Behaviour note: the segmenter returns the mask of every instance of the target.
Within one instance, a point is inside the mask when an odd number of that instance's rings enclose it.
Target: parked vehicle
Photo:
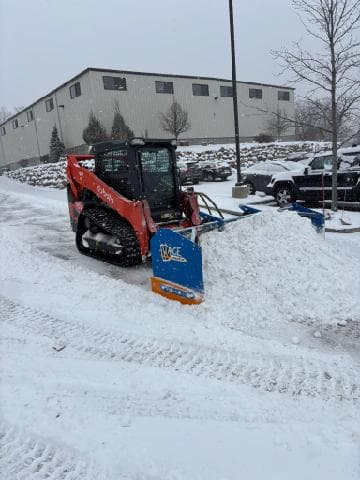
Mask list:
[[[249,190],[249,194],[252,195],[257,191],[264,192],[266,187],[270,181],[272,176],[277,173],[300,169],[302,165],[294,161],[267,161],[265,162],[259,162],[251,166],[243,171],[242,179],[244,183],[248,185]]]
[[[265,190],[266,194],[273,195],[279,206],[299,200],[313,203],[317,203],[323,200],[330,200],[332,195],[332,169],[333,157],[331,152],[327,152],[322,154],[315,154],[300,170],[281,173],[274,175]],[[350,167],[348,166],[344,167],[342,162],[343,158],[341,154],[337,159],[338,165],[338,171],[337,175],[338,187],[338,199],[344,201],[360,201],[360,166],[353,162],[354,166]],[[351,152],[355,155],[356,152]]]
[[[180,177],[180,181],[181,185],[190,184],[197,184],[203,179],[203,174],[202,170],[197,162],[178,162],[177,164],[179,171]]]
[[[360,168],[360,155],[359,155],[355,157],[354,156],[353,161],[350,167],[349,168],[351,169]]]
[[[214,181],[219,180],[223,181],[228,179],[232,174],[232,170],[230,166],[226,162],[210,161],[200,162],[199,164],[202,171],[202,179],[205,181]]]

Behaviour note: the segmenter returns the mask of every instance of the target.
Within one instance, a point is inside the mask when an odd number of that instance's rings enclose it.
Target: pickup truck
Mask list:
[[[278,205],[282,205],[300,200],[311,203],[317,203],[323,200],[330,200],[332,193],[332,167],[333,157],[331,152],[327,152],[320,154],[314,154],[303,166],[300,170],[279,173],[272,176],[270,183],[266,186],[265,193],[274,197]],[[360,154],[360,146],[351,152],[353,156],[349,155],[348,149],[345,156],[339,149],[337,177],[338,183],[338,200],[353,202],[360,202],[360,165],[357,159]],[[351,156],[353,163],[347,163]]]

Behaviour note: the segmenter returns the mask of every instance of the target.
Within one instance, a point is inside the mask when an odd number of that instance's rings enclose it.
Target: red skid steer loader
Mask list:
[[[124,267],[139,264],[151,256],[153,272],[151,282],[153,291],[166,297],[190,304],[202,302],[204,286],[203,288],[201,249],[198,244],[201,232],[223,227],[225,221],[216,206],[205,194],[196,193],[191,189],[181,191],[175,153],[176,141],[134,138],[126,142],[112,141],[98,143],[93,146],[91,155],[67,154],[68,201],[71,225],[76,235],[76,245],[80,252],[112,262]],[[208,213],[200,212],[198,201],[199,194],[206,205],[210,201],[218,212],[218,218]]]

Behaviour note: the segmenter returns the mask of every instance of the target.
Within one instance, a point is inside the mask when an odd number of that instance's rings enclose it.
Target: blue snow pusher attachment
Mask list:
[[[202,260],[201,247],[191,240],[179,233],[168,229],[162,228],[153,236],[150,242],[152,260],[153,276],[151,279],[152,290],[170,299],[178,300],[182,303],[191,304],[197,304],[202,302],[204,291],[202,272]]]
[[[292,203],[279,208],[279,212],[287,210],[290,211],[295,211],[299,216],[309,218],[314,228],[319,232],[323,231],[325,224],[325,220],[324,215],[316,211],[303,206],[303,205],[296,203]]]
[[[219,210],[219,216],[214,216],[209,213],[200,212],[202,225],[176,230],[161,228],[152,238],[150,242],[152,261],[153,275],[151,279],[152,290],[172,300],[176,300],[184,304],[200,304],[204,298],[204,286],[202,270],[202,251],[198,242],[200,234],[214,230],[222,231],[226,224],[260,212],[256,209],[241,204],[241,215],[225,219]]]

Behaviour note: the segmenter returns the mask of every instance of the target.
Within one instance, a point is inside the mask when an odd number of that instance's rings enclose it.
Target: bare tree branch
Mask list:
[[[292,0],[292,5],[296,11],[308,35],[319,41],[324,50],[317,53],[308,51],[298,42],[294,42],[292,49],[284,48],[272,53],[279,62],[283,71],[290,71],[295,81],[303,81],[312,87],[313,92],[322,91],[327,98],[318,100],[309,98],[308,103],[315,111],[311,118],[321,122],[326,128],[321,127],[322,132],[331,130],[333,156],[332,195],[333,210],[337,209],[337,159],[338,138],[349,122],[355,119],[360,103],[360,40],[353,37],[360,27],[360,0]]]

